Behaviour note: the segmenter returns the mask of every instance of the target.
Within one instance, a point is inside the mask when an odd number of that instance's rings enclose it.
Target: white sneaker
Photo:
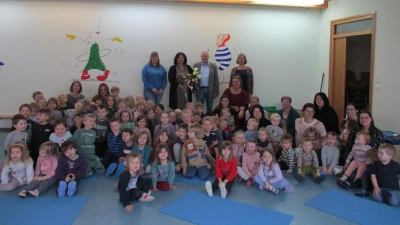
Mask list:
[[[149,195],[145,193],[143,193],[142,196],[138,201],[143,202],[151,202],[155,200],[155,199],[154,197]]]
[[[222,183],[220,184],[221,198],[225,199],[227,194],[227,191],[225,187],[224,183]]]
[[[211,198],[213,196],[212,185],[210,181],[207,181],[205,185],[206,191],[207,189],[207,193]]]
[[[265,188],[261,185],[259,185],[259,189],[261,190],[265,190]]]

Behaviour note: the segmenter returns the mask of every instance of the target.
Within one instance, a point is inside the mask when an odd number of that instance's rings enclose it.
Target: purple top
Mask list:
[[[75,179],[77,180],[81,179],[85,177],[86,169],[87,164],[85,159],[84,158],[77,155],[79,157],[74,160],[69,159],[69,158],[64,156],[64,157],[59,158],[58,163],[58,165],[56,169],[56,178],[63,181],[65,180],[67,175],[71,173],[75,175]]]

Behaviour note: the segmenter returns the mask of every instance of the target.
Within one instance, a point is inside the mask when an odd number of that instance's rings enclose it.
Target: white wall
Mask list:
[[[1,81],[0,86],[0,114],[15,114],[22,103],[32,102],[31,96],[34,91],[41,90],[46,98],[63,93],[67,93],[72,79],[79,78],[86,63],[78,62],[77,57],[82,54],[84,49],[90,49],[89,45],[77,39],[71,41],[65,34],[72,34],[83,39],[96,30],[101,16],[100,39],[115,37],[122,39],[122,43],[108,41],[100,44],[100,48],[109,48],[113,51],[102,59],[111,73],[108,81],[116,81],[120,83],[108,83],[110,87],[116,85],[121,88],[121,96],[142,94],[141,68],[149,59],[149,53],[155,50],[159,52],[161,63],[168,69],[173,63],[173,58],[178,51],[186,52],[190,66],[200,60],[200,51],[209,49],[211,53],[215,52],[217,35],[221,33],[230,33],[231,39],[227,44],[233,54],[233,61],[225,74],[224,82],[228,81],[230,71],[235,64],[237,53],[244,52],[247,56],[249,66],[253,68],[255,76],[255,94],[259,95],[263,105],[272,105],[278,103],[282,95],[291,95],[294,100],[293,106],[299,107],[311,100],[314,94],[319,88],[319,81],[316,76],[318,70],[320,10],[277,8],[268,8],[219,5],[159,3],[155,4],[138,2],[124,3],[24,1],[0,1],[0,22],[1,26],[0,45],[0,60],[5,63],[0,72]],[[83,81],[84,95],[91,98],[97,91],[100,81]],[[100,75],[102,71],[89,71],[93,78]],[[161,102],[168,106],[168,95],[165,94]],[[220,88],[221,93],[228,86],[224,83]],[[169,87],[164,92],[168,93]]]
[[[398,117],[400,110],[400,105],[397,100],[400,93],[399,90],[400,78],[399,74],[400,68],[399,60],[400,56],[400,47],[399,43],[400,37],[400,29],[398,29],[398,24],[400,20],[400,14],[397,12],[400,7],[400,1],[392,0],[335,0],[329,2],[329,8],[322,11],[320,35],[320,52],[319,71],[329,71],[329,47],[330,21],[350,16],[377,11],[376,31],[375,54],[374,75],[376,83],[378,77],[380,77],[379,91],[374,88],[373,93],[372,113],[374,117],[375,123],[380,130],[389,130],[399,132],[400,122]],[[325,83],[325,89],[327,90],[327,83]]]

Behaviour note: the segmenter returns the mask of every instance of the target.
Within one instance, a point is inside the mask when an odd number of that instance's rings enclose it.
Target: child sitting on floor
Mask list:
[[[235,179],[237,175],[237,161],[233,154],[233,150],[230,141],[223,141],[219,148],[219,155],[216,161],[216,177],[212,185],[210,181],[207,181],[205,185],[207,192],[210,197],[213,196],[214,191],[219,188],[221,192],[221,197],[226,199],[227,194],[230,193]]]
[[[119,196],[119,200],[124,206],[126,211],[131,211],[135,207],[131,203],[132,200],[137,200],[141,202],[151,202],[155,200],[154,197],[148,194],[150,190],[152,183],[151,178],[145,178],[141,177],[139,172],[142,167],[142,159],[138,153],[129,153],[126,158],[126,170],[122,173],[118,183]]]
[[[269,138],[272,139],[277,140],[275,141],[280,142],[281,137],[283,133],[282,129],[279,126],[281,119],[280,115],[276,113],[274,113],[270,116],[271,120],[271,125],[269,125],[265,128],[267,129]]]
[[[338,147],[337,149],[336,144],[338,140],[338,135],[334,132],[332,131],[327,133],[327,139],[326,137],[327,144],[323,146],[323,147],[321,151],[321,156],[323,168],[323,172],[327,175],[328,175],[332,174],[333,170],[336,166],[338,164],[339,156],[340,153]]]
[[[298,173],[294,173],[294,177],[300,182],[304,182],[305,181],[304,177],[307,173],[311,174],[313,178],[315,183],[319,184],[325,180],[325,176],[321,175],[320,174],[318,162],[318,158],[316,153],[313,149],[312,151],[313,146],[311,138],[303,137],[301,141],[302,149],[300,149],[297,153],[296,157],[297,159]]]
[[[0,187],[0,191],[11,191],[32,181],[34,176],[33,162],[29,155],[28,149],[25,143],[18,141],[10,145],[9,152],[6,156],[4,164],[0,163],[1,178]]]
[[[293,148],[292,149],[293,136],[289,133],[285,133],[287,134],[282,135],[281,140],[282,148],[282,152],[278,160],[279,165],[282,170],[286,170],[286,174],[291,174],[294,170],[296,160],[295,157],[295,152]]]
[[[15,129],[15,130],[10,132],[7,136],[4,142],[4,147],[7,153],[9,149],[9,148],[11,144],[18,141],[22,142],[26,144],[27,142],[28,137],[28,133],[25,132],[27,126],[27,122],[25,118],[25,117],[20,114],[16,114],[18,115],[14,115],[12,119],[12,124]]]
[[[163,144],[157,145],[155,154],[156,156],[152,166],[151,178],[153,183],[152,192],[156,192],[158,190],[167,191],[171,189],[175,190],[177,188],[173,185],[175,178],[175,165],[171,157],[171,155],[167,145]]]
[[[352,150],[349,155],[346,161],[344,168],[345,173],[342,177],[337,180],[337,185],[345,189],[348,189],[352,186],[356,187],[361,185],[361,178],[366,170],[366,160],[367,162],[366,152],[372,148],[368,145],[370,140],[370,136],[368,132],[364,131],[359,131],[356,136],[356,142],[353,146]],[[357,168],[357,173],[352,185],[350,186],[348,182],[345,182],[347,179]],[[351,158],[353,161],[350,162]]]
[[[36,165],[35,174],[33,179],[19,194],[20,197],[26,198],[27,192],[33,196],[36,197],[53,187],[56,184],[57,180],[55,173],[58,163],[58,156],[59,156],[56,144],[50,141],[47,141],[40,146],[39,154]]]
[[[182,173],[186,178],[190,179],[194,177],[196,173],[198,173],[200,180],[207,180],[211,168],[215,166],[215,159],[211,155],[205,142],[201,139],[203,135],[201,127],[199,124],[191,124],[188,128],[188,137],[189,139],[185,142],[181,151],[181,167],[183,171]]]
[[[363,175],[361,179],[362,179],[361,186],[361,190],[357,191],[355,194],[356,196],[361,197],[369,196],[369,191],[373,191],[373,187],[371,177],[371,170],[372,166],[378,159],[378,149],[374,148],[375,149],[371,149],[366,152],[367,159],[366,166],[366,171]]]
[[[398,176],[400,173],[400,164],[392,160],[396,154],[396,150],[393,145],[385,143],[379,146],[378,151],[378,155],[379,161],[374,162],[372,166],[371,173],[371,177],[374,188],[374,192],[373,199],[374,201],[387,203],[392,206],[398,206],[400,203],[400,191]]]
[[[276,195],[279,193],[279,189],[283,189],[287,192],[293,192],[294,190],[290,184],[283,176],[275,157],[273,150],[265,148],[262,153],[260,167],[258,173],[254,178],[255,182],[259,184],[259,190],[265,190],[270,191]]]
[[[240,177],[239,182],[243,181],[242,180],[246,181],[246,186],[250,187],[251,186],[252,186],[254,182],[253,180],[255,175],[257,175],[259,169],[260,161],[260,154],[257,150],[257,143],[256,139],[252,138],[249,138],[246,143],[246,151],[247,152],[243,153],[242,160],[242,167],[237,166],[238,171],[237,172]]]
[[[140,171],[139,171],[141,175],[145,173],[150,173],[151,171],[150,157],[151,151],[150,143],[148,134],[144,131],[141,131],[136,137],[136,145],[133,147],[132,152],[138,153],[140,155],[142,163],[142,167]]]
[[[83,123],[85,127],[82,129],[78,129],[74,134],[72,139],[77,142],[77,146],[78,146],[77,150],[79,155],[83,157],[87,161],[87,165],[85,177],[90,177],[92,174],[92,169],[94,169],[97,174],[104,174],[105,170],[102,164],[99,160],[95,153],[95,148],[94,143],[96,136],[96,132],[92,130],[95,124],[96,117],[90,113],[83,116]]]
[[[87,164],[85,159],[76,154],[77,148],[77,142],[69,140],[64,142],[63,142],[61,146],[61,150],[64,156],[60,157],[58,161],[58,165],[56,169],[55,175],[58,180],[59,185],[57,189],[58,197],[64,197],[67,191],[67,196],[72,197],[76,193],[79,180],[85,177],[86,170]]]

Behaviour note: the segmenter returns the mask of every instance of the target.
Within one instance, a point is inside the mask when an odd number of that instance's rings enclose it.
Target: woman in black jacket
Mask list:
[[[187,59],[186,55],[182,52],[178,52],[174,59],[174,65],[171,66],[168,73],[168,79],[170,83],[169,103],[169,107],[174,110],[178,108],[182,110],[184,109],[187,102],[192,102],[192,92],[189,87],[185,90],[185,85],[180,82],[183,76],[187,76],[188,74],[192,74],[193,72],[192,68],[187,64]]]
[[[337,133],[339,133],[339,127],[338,116],[334,109],[329,105],[329,100],[325,93],[321,92],[320,92],[315,95],[314,100],[314,104],[317,108],[314,115],[314,118],[318,120],[324,124],[327,133],[331,131],[333,131]]]

